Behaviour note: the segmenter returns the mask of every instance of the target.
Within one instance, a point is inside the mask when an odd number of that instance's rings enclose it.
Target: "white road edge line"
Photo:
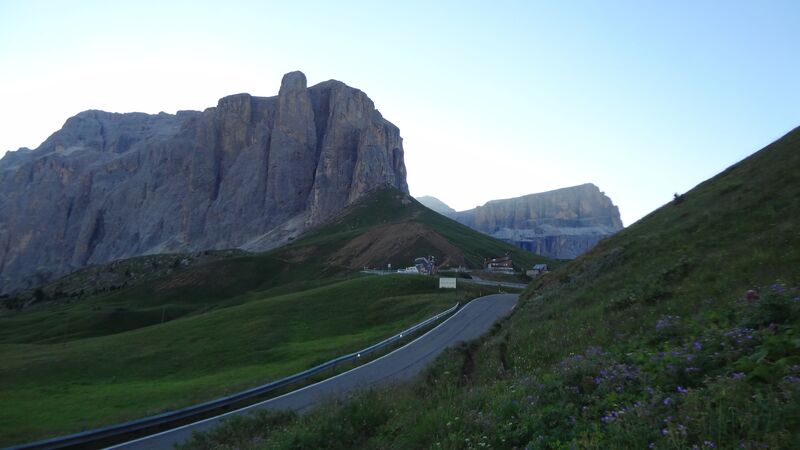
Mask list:
[[[150,439],[166,434],[213,420],[220,419],[229,415],[236,414],[251,409],[256,408],[264,404],[310,388],[348,374],[351,372],[370,365],[384,358],[413,344],[433,332],[464,311],[472,302],[470,302],[457,311],[444,321],[424,334],[405,345],[387,354],[369,362],[332,377],[325,379],[313,384],[306,386],[267,400],[216,416],[205,419],[161,432],[118,444],[111,447],[106,447],[105,450],[110,450],[119,448],[142,441]],[[507,294],[492,294],[489,296],[498,295],[509,295]]]

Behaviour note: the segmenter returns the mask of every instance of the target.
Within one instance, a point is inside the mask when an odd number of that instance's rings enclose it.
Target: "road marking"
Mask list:
[[[444,321],[424,334],[405,345],[389,353],[369,362],[342,373],[318,382],[270,399],[229,412],[154,434],[108,447],[105,449],[120,449],[130,446],[165,435],[183,430],[190,427],[195,427],[211,421],[217,421],[230,415],[244,412],[251,409],[259,408],[270,402],[273,402],[286,397],[326,383],[330,383],[333,380],[356,371],[360,370],[403,350],[421,340],[467,310],[477,308],[477,306],[469,307],[475,302],[473,300],[450,316]],[[299,411],[302,411],[317,402],[313,402],[302,406]],[[492,294],[487,296],[481,297],[475,300],[487,299],[499,294]],[[484,312],[489,308],[487,307],[480,312]]]

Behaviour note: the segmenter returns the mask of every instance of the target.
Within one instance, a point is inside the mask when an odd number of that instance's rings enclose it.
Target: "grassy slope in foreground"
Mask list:
[[[526,291],[513,315],[482,341],[448,353],[417,382],[401,388],[371,392],[343,406],[332,405],[305,417],[266,413],[251,419],[241,418],[193,440],[189,448],[215,448],[219,443],[245,448],[546,448],[794,448],[800,440],[800,150],[799,128],[597,246],[594,250],[539,280]]]
[[[264,297],[255,292],[240,304],[155,325],[113,334],[93,336],[95,323],[72,323],[67,330],[85,330],[61,337],[57,331],[38,340],[31,324],[18,328],[30,342],[13,342],[13,336],[6,336],[0,347],[3,362],[0,375],[0,445],[4,445],[124,421],[203,401],[293,373],[340,355],[364,347],[439,311],[479,294],[476,288],[465,287],[458,291],[438,291],[435,279],[398,275],[390,277],[360,277],[297,293]],[[87,299],[86,304],[52,307],[35,313],[46,323],[53,323],[69,308],[116,309],[104,299]],[[18,325],[13,319],[4,319],[4,334]]]

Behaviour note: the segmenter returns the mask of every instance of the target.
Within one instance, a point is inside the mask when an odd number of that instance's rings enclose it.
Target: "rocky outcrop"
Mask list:
[[[504,200],[494,200],[472,210],[444,214],[472,228],[494,237],[511,243],[529,251],[546,256],[563,259],[574,258],[590,249],[602,239],[615,233],[623,228],[618,208],[613,202],[592,183]]]
[[[174,115],[86,111],[71,118],[36,150],[23,149],[8,153],[0,162],[0,293],[32,286],[84,266],[138,255],[241,247],[252,251],[271,248],[322,222],[375,188],[390,185],[408,193],[400,130],[382,117],[365,93],[333,80],[308,88],[302,72],[285,74],[277,97],[259,97],[239,93],[225,98],[203,112],[181,111]]]

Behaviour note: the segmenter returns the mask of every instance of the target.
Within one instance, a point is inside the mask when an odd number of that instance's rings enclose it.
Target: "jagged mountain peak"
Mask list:
[[[84,266],[143,254],[228,248],[246,245],[257,250],[273,247],[324,221],[378,186],[388,185],[408,193],[402,141],[398,127],[383,119],[365,93],[339,82],[324,82],[310,88],[302,71],[285,74],[278,96],[258,97],[242,93],[221,98],[216,106],[201,112],[184,110],[176,114],[112,113],[92,109],[75,115],[35,150],[10,152],[0,161],[0,254],[0,293],[31,286]]]

